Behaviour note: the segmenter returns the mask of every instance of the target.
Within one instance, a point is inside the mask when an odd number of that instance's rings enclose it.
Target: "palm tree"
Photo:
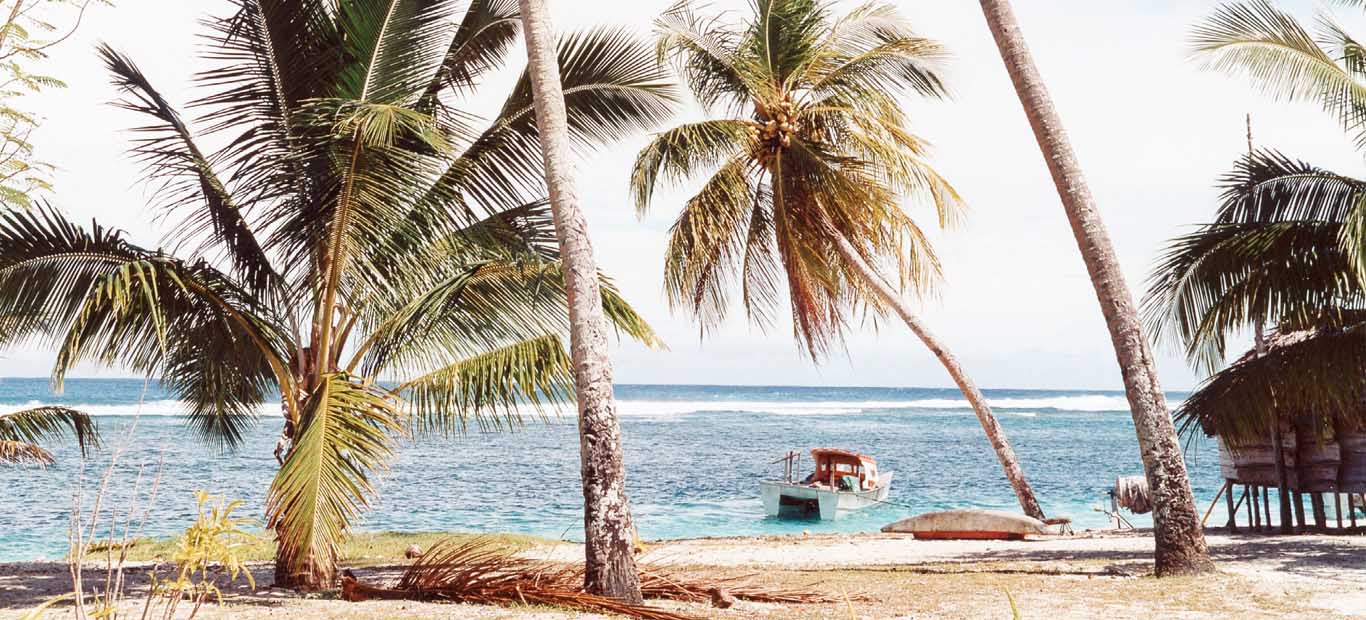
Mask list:
[[[429,0],[237,0],[235,13],[211,20],[210,69],[199,74],[201,122],[226,146],[213,153],[202,150],[192,128],[128,58],[107,47],[100,52],[124,96],[119,105],[147,116],[133,149],[159,193],[157,207],[180,222],[162,249],[142,248],[102,225],[76,226],[51,207],[0,215],[0,312],[44,317],[57,350],[55,381],[80,360],[119,364],[160,379],[186,403],[191,424],[208,439],[235,447],[264,400],[279,395],[284,421],[276,452],[281,464],[267,497],[268,524],[277,535],[276,583],[305,588],[328,587],[335,575],[338,543],[373,495],[373,474],[388,464],[399,433],[461,431],[469,422],[496,427],[521,420],[519,410],[570,396],[572,363],[560,343],[567,330],[565,283],[546,210],[529,78],[524,73],[493,118],[485,122],[462,107],[475,97],[489,98],[480,78],[501,65],[518,32],[515,5],[509,1],[478,0],[460,13],[457,2]],[[669,94],[645,47],[619,31],[598,30],[566,37],[558,49],[573,134],[585,145],[601,143],[655,122],[668,112]],[[655,335],[606,282],[602,310],[625,333],[652,344]]]
[[[573,371],[580,430],[581,475],[585,508],[585,591],[613,597],[637,604],[643,601],[634,555],[635,528],[625,490],[625,470],[614,397],[606,318],[602,312],[596,265],[584,215],[580,210],[570,155],[569,122],[559,68],[554,59],[554,32],[545,4],[538,0],[520,0],[531,80],[546,177],[568,295]]]
[[[1143,310],[1154,333],[1164,340],[1182,346],[1193,367],[1212,374],[1176,412],[1186,431],[1199,427],[1231,440],[1261,440],[1292,411],[1327,430],[1342,411],[1360,415],[1353,423],[1366,422],[1359,405],[1366,392],[1366,288],[1351,256],[1341,244],[1345,230],[1366,197],[1366,183],[1265,149],[1248,155],[1223,179],[1224,195],[1213,221],[1172,241],[1153,272]],[[1261,325],[1272,325],[1281,344],[1222,368],[1230,336]]]
[[[1120,366],[1148,482],[1154,497],[1155,570],[1159,576],[1201,573],[1212,569],[1184,459],[1134,303],[1104,226],[1062,124],[1031,55],[1008,0],[980,0],[984,15],[1051,173],[1097,295]]]
[[[1211,375],[1177,412],[1186,430],[1201,428],[1232,440],[1263,439],[1269,426],[1275,435],[1289,410],[1322,429],[1344,422],[1359,424],[1366,421],[1336,419],[1344,412],[1355,413],[1366,392],[1362,339],[1366,332],[1366,294],[1362,286],[1366,182],[1267,150],[1251,152],[1223,180],[1224,198],[1212,222],[1173,241],[1153,273],[1144,310],[1151,328],[1164,340],[1182,346],[1193,367]],[[1366,147],[1366,81],[1361,71],[1361,45],[1328,14],[1321,15],[1315,31],[1303,26],[1294,16],[1260,1],[1223,6],[1194,29],[1193,54],[1206,68],[1248,76],[1265,91],[1277,97],[1316,102],[1338,119],[1360,149]],[[1258,332],[1269,324],[1283,344],[1244,358],[1222,369],[1229,336],[1250,328]],[[1288,525],[1289,506],[1282,481],[1281,525]]]
[[[100,444],[94,421],[85,414],[69,408],[58,406],[44,406],[0,415],[0,464],[26,464],[49,465],[55,462],[53,455],[38,444],[47,440],[60,439],[70,436],[74,438],[83,456]]]
[[[674,59],[700,104],[719,117],[663,131],[640,152],[633,171],[632,191],[639,214],[647,212],[656,186],[713,171],[701,190],[685,204],[672,229],[666,255],[665,284],[671,306],[692,312],[706,331],[724,319],[730,300],[730,286],[738,279],[743,304],[751,321],[767,326],[785,287],[799,344],[816,360],[841,342],[850,318],[864,308],[879,317],[893,311],[935,354],[972,405],[1026,514],[1044,516],[1011,448],[984,397],[955,358],[918,318],[901,293],[930,291],[940,276],[940,265],[921,227],[900,208],[900,195],[926,200],[935,208],[941,227],[958,218],[962,207],[958,193],[927,161],[927,144],[912,132],[896,95],[906,89],[934,99],[946,94],[936,66],[945,54],[939,43],[916,35],[890,6],[869,3],[836,20],[826,4],[813,0],[759,0],[752,20],[739,29],[696,15],[685,1],[657,21],[659,54]]]

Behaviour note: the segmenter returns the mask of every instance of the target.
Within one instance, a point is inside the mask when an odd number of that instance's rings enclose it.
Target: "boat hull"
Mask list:
[[[1007,512],[983,510],[951,510],[926,513],[911,517],[883,527],[881,531],[887,533],[908,533],[919,539],[994,539],[1019,540],[1031,535],[1043,535],[1048,533],[1044,523],[1026,516]]]
[[[822,520],[838,520],[842,514],[876,505],[885,501],[889,495],[892,473],[887,472],[880,476],[878,487],[870,490],[852,491],[840,491],[775,481],[764,481],[759,484],[766,515],[771,517],[794,516],[801,518],[818,518]]]

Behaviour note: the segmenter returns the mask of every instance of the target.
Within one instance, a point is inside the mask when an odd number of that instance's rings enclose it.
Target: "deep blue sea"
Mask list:
[[[678,386],[622,385],[617,388],[627,458],[629,495],[641,535],[646,539],[812,532],[867,532],[920,511],[965,507],[1019,509],[971,409],[956,390],[906,388]],[[107,447],[85,464],[72,446],[53,446],[60,463],[47,469],[0,467],[0,561],[61,557],[66,548],[71,508],[78,488],[85,488],[87,508],[113,450],[124,449],[110,484],[109,505],[125,503],[144,467],[143,491],[160,463],[160,483],[144,534],[169,536],[192,521],[195,489],[246,501],[239,514],[261,517],[266,489],[276,468],[272,452],[280,427],[277,404],[268,407],[240,450],[226,453],[203,443],[179,416],[182,406],[155,385],[136,380],[68,380],[63,396],[53,395],[46,379],[0,379],[0,411],[60,402],[96,415]],[[406,441],[391,472],[379,483],[379,499],[357,528],[364,530],[431,530],[516,532],[580,540],[582,523],[577,433],[571,409],[547,423],[533,421],[516,431]],[[1099,508],[1117,477],[1142,473],[1130,415],[1121,392],[1052,390],[985,390],[1048,514],[1071,516],[1078,528],[1109,526]],[[834,522],[790,521],[765,518],[757,492],[760,479],[781,477],[781,465],[769,464],[790,449],[807,450],[817,447],[842,447],[876,456],[881,470],[896,472],[889,504]],[[1185,442],[1195,491],[1202,512],[1221,484],[1213,441]],[[1221,504],[1211,522],[1223,523]],[[1168,401],[1177,404],[1184,395],[1172,393]]]

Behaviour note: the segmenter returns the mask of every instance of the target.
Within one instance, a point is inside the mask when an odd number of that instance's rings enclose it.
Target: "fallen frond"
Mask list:
[[[645,620],[695,620],[692,616],[644,605],[635,605],[611,598],[587,594],[570,577],[570,571],[555,565],[524,560],[477,539],[462,543],[443,541],[436,544],[406,569],[396,584],[391,587],[382,587],[361,583],[347,571],[342,576],[342,597],[350,602],[376,599],[454,602],[490,605],[542,605],[585,612],[614,614]]]

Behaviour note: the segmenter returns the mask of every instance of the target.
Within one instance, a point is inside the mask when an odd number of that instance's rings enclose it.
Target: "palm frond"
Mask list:
[[[724,162],[742,154],[750,148],[751,131],[757,134],[753,123],[729,119],[717,119],[682,125],[658,134],[637,156],[632,172],[631,191],[638,215],[643,216],[648,209],[654,190],[659,183],[676,184],[704,170],[718,167]]]
[[[1338,118],[1345,128],[1356,136],[1358,146],[1366,146],[1366,84],[1359,82],[1355,74],[1321,47],[1313,34],[1290,14],[1275,7],[1267,0],[1252,1],[1222,5],[1192,32],[1192,53],[1207,68],[1224,72],[1245,75],[1266,92],[1284,99],[1314,101]],[[1335,39],[1330,29],[1323,38]]]
[[[144,164],[146,178],[157,184],[163,207],[169,211],[184,210],[188,212],[175,236],[179,238],[201,240],[200,252],[211,247],[221,247],[235,269],[254,291],[262,291],[276,279],[276,274],[251,225],[196,144],[187,125],[131,60],[103,44],[98,51],[107,68],[114,76],[114,84],[125,96],[118,106],[154,118],[157,122],[134,130],[141,136],[132,152]]]
[[[729,289],[744,257],[749,235],[748,226],[757,203],[756,190],[749,171],[751,164],[748,157],[736,157],[725,163],[686,204],[671,228],[665,255],[665,291],[671,309],[691,312],[704,333],[724,322],[730,304]],[[755,289],[753,301],[759,302],[760,309],[770,305],[769,300],[760,297],[761,289]]]
[[[1142,309],[1150,329],[1163,342],[1180,343],[1195,367],[1212,373],[1225,359],[1227,334],[1255,325],[1290,323],[1305,324],[1319,320],[1341,308],[1364,303],[1361,280],[1351,275],[1349,258],[1339,247],[1343,219],[1358,209],[1366,184],[1265,150],[1241,161],[1236,169],[1224,178],[1225,193],[1213,223],[1173,240],[1152,273]]]
[[[521,424],[524,419],[522,412],[528,408],[541,415],[545,405],[557,405],[573,398],[573,365],[558,336],[547,335],[517,343],[459,361],[406,382],[398,388],[410,408],[408,419],[411,427],[416,434],[436,434],[465,433],[472,421],[481,430],[500,430]]]
[[[286,332],[253,295],[204,263],[186,264],[160,252],[150,252],[127,243],[118,232],[96,226],[88,231],[77,227],[46,206],[33,211],[0,213],[0,306],[12,313],[45,317],[58,348],[53,380],[60,386],[67,370],[83,359],[105,364],[119,363],[136,371],[162,376],[178,396],[191,403],[191,419],[211,439],[235,446],[243,430],[256,420],[256,410],[272,386],[289,386],[290,344]]]
[[[368,505],[375,492],[373,479],[376,474],[386,470],[395,446],[394,436],[402,432],[400,414],[386,391],[346,374],[328,373],[309,396],[289,452],[271,485],[267,500],[268,525],[276,532],[280,555],[294,570],[310,573],[322,583],[330,585],[339,545],[344,541],[351,524]]]
[[[436,75],[423,94],[423,100],[435,102],[440,92],[447,89],[457,92],[468,92],[474,89],[479,78],[489,71],[499,66],[517,37],[520,22],[516,0],[471,0]]]
[[[621,30],[599,29],[564,37],[557,48],[570,135],[581,148],[596,147],[658,124],[671,114],[677,99],[664,71],[652,61],[647,46]],[[538,198],[544,195],[541,157],[529,78],[524,71],[489,128],[470,143],[430,188],[422,202],[427,205],[446,205],[463,196],[463,204],[480,206],[488,214]]]
[[[0,462],[21,463],[27,462],[52,463],[51,455],[37,445],[45,442],[73,438],[84,457],[100,446],[99,433],[94,420],[82,412],[64,406],[44,406],[8,413],[0,414]]]
[[[46,466],[55,463],[55,457],[48,451],[39,446],[24,442],[0,439],[0,464]]]
[[[379,1],[339,3],[338,20],[345,35],[343,48],[352,61],[339,76],[337,96],[359,102],[371,102],[406,107],[417,105],[421,95],[434,79],[449,47],[457,3],[450,0],[383,0]]]
[[[679,0],[655,21],[656,57],[659,62],[672,61],[679,73],[684,77],[696,100],[706,108],[722,106],[730,111],[737,111],[743,106],[749,104],[759,88],[751,68],[739,51],[743,34],[733,30],[723,23],[720,16],[705,18],[697,15],[690,0]]]

